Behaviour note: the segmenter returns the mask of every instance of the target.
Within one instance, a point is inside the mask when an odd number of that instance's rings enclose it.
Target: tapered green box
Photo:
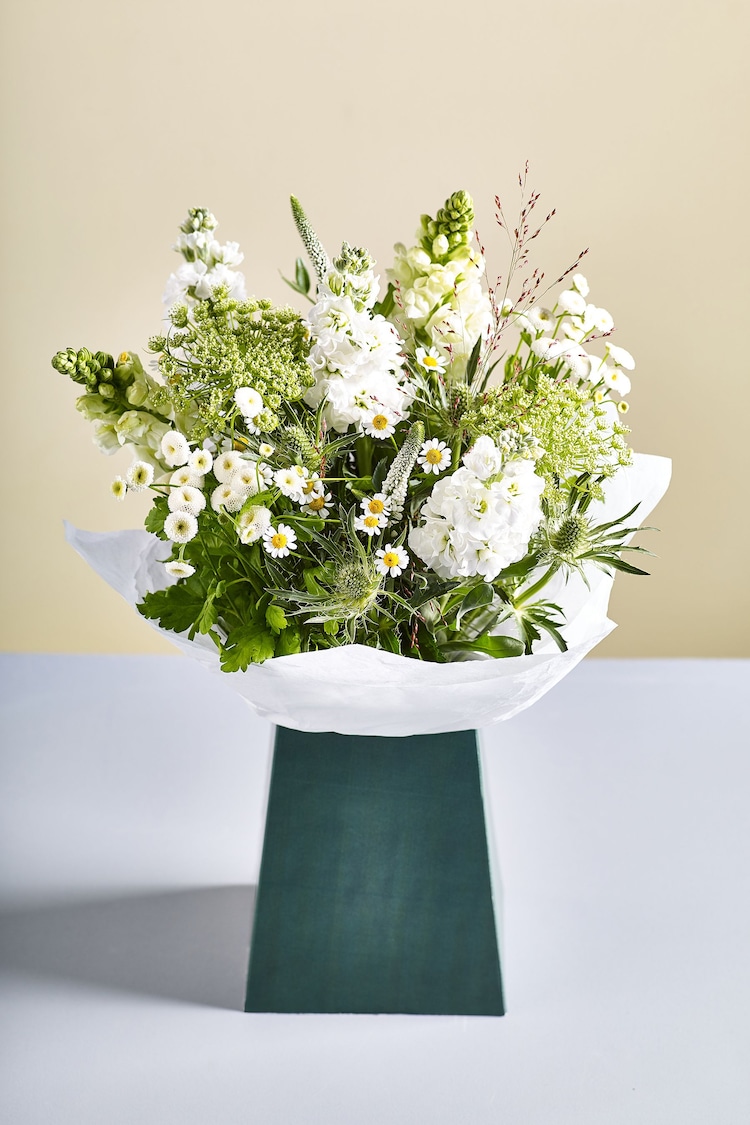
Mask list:
[[[370,737],[300,732],[277,727],[264,842],[251,948],[246,1004],[247,1012],[448,1014],[500,1016],[505,1012],[476,735],[474,731],[407,737]]]

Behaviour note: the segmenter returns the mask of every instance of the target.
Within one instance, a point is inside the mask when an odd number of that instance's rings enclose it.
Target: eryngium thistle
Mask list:
[[[582,515],[572,514],[565,517],[555,530],[550,533],[548,539],[551,549],[562,561],[573,562],[581,552],[586,550],[590,543],[589,532],[589,523]]]
[[[353,558],[343,562],[336,570],[333,587],[334,594],[339,614],[345,617],[355,617],[363,615],[376,599],[380,586],[380,580],[371,562],[358,558]]]
[[[424,424],[418,420],[410,427],[401,449],[394,460],[385,479],[382,490],[384,497],[389,502],[389,513],[390,521],[398,522],[403,514],[409,480],[424,440],[425,433]]]
[[[293,217],[303,243],[312,263],[319,281],[323,280],[330,268],[328,256],[309,221],[298,199],[292,195],[290,200]]]

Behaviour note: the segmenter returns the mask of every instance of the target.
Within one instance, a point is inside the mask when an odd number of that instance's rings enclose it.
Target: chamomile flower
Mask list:
[[[152,466],[145,461],[137,460],[131,466],[127,473],[126,479],[129,487],[132,491],[139,492],[150,486],[154,478],[154,470]]]
[[[302,509],[303,512],[316,516],[322,519],[326,519],[330,513],[329,505],[332,501],[332,497],[330,493],[321,492],[314,492],[306,501]]]
[[[257,469],[261,476],[266,487],[267,487],[272,483],[274,470],[265,462],[257,462]]]
[[[267,458],[273,455],[275,451],[275,447],[266,442],[261,442],[258,447],[258,453],[261,458]]]
[[[188,563],[182,560],[174,560],[164,564],[165,571],[172,576],[179,578],[185,578],[189,577],[195,573],[195,567]]]
[[[280,523],[275,527],[272,525],[268,526],[263,533],[263,545],[266,552],[274,558],[286,557],[295,549],[297,544],[295,531],[287,525]]]
[[[183,466],[188,460],[190,453],[188,442],[185,436],[181,433],[177,431],[168,431],[163,437],[161,443],[161,449],[163,457],[167,465],[171,467]]]
[[[409,555],[403,547],[386,544],[385,548],[377,550],[375,563],[378,573],[387,576],[398,577],[409,564]]]
[[[196,517],[205,507],[206,503],[204,494],[198,489],[189,485],[185,485],[171,489],[168,496],[168,506],[171,512],[187,512]]]
[[[198,448],[191,453],[187,463],[188,467],[193,470],[196,474],[205,475],[211,470],[213,463],[213,458],[211,452],[204,448]]]
[[[440,354],[437,348],[433,347],[426,349],[423,347],[418,347],[416,351],[416,360],[418,364],[428,372],[433,372],[437,374],[443,374],[447,367],[447,361]]]
[[[177,487],[188,485],[197,488],[203,487],[203,476],[186,465],[176,470],[170,477],[169,481],[170,485]]]
[[[198,522],[195,516],[188,511],[170,512],[164,523],[164,532],[171,541],[177,543],[185,543],[193,539],[198,531]]]
[[[631,382],[628,376],[624,372],[617,368],[610,368],[604,373],[603,378],[604,383],[611,389],[617,391],[622,397],[631,391]]]
[[[354,524],[356,530],[363,532],[370,537],[381,532],[386,525],[387,519],[385,523],[381,522],[381,517],[374,515],[365,514],[355,517]]]
[[[300,472],[301,466],[292,466],[285,469],[280,469],[273,473],[273,481],[284,496],[295,499],[303,495],[304,488],[307,476],[307,469]]]
[[[227,482],[216,487],[211,494],[211,505],[214,511],[218,513],[222,511],[233,512],[238,512],[242,507],[245,501],[245,497],[244,493],[238,492]]]
[[[625,349],[619,346],[607,342],[607,349],[610,357],[613,363],[628,370],[633,370],[635,366],[635,361],[632,355]]]
[[[234,393],[234,400],[243,415],[246,419],[254,419],[263,409],[263,400],[260,394],[255,390],[249,387],[240,387]]]
[[[243,459],[240,453],[235,450],[230,450],[222,453],[213,461],[213,471],[216,478],[220,483],[225,484],[229,482],[232,475],[243,463]]]
[[[364,433],[374,438],[386,439],[394,433],[397,420],[393,414],[385,408],[379,408],[368,411],[364,416],[362,424]]]
[[[360,503],[365,516],[371,516],[375,517],[379,520],[382,527],[387,526],[389,511],[389,505],[388,501],[383,493],[378,493],[371,497],[362,499]]]
[[[126,480],[121,476],[117,476],[112,482],[110,488],[111,492],[115,499],[121,502],[124,500],[128,487]]]
[[[263,506],[252,506],[241,513],[236,523],[237,534],[241,542],[245,544],[251,544],[262,538],[265,532],[270,526],[272,517],[271,512]]]
[[[450,466],[452,459],[452,453],[445,442],[434,438],[424,442],[417,458],[417,463],[423,466],[424,472],[438,474]]]

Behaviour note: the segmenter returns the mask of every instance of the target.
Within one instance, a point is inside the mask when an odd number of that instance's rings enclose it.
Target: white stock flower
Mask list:
[[[267,553],[274,558],[287,557],[297,546],[296,535],[292,528],[280,522],[276,527],[270,525],[263,531],[263,546]]]
[[[182,544],[192,540],[198,532],[198,523],[195,515],[188,512],[182,511],[178,512],[171,512],[167,517],[164,524],[164,532],[171,541]]]
[[[633,370],[635,367],[635,360],[629,351],[608,341],[607,344],[607,350],[613,363],[628,370]]]
[[[462,458],[464,464],[479,480],[484,481],[500,472],[503,459],[502,454],[490,436],[482,435],[477,439],[472,447]]]
[[[417,463],[421,465],[426,473],[432,473],[436,475],[450,467],[452,459],[452,454],[445,441],[433,438],[424,442],[417,458]]]
[[[126,475],[127,484],[132,491],[139,492],[150,486],[154,478],[154,470],[152,466],[146,462],[141,460],[136,460],[130,467]]]
[[[195,567],[188,563],[182,560],[174,560],[164,564],[164,568],[169,575],[179,578],[185,578],[189,577],[195,573]]]
[[[171,512],[187,512],[196,516],[205,508],[206,502],[204,494],[198,489],[189,485],[184,485],[170,489],[168,497],[168,506]]]
[[[178,431],[171,430],[163,436],[161,443],[161,450],[165,463],[170,467],[184,466],[189,459],[190,451],[186,437]]]
[[[398,577],[409,564],[409,555],[403,547],[386,544],[384,548],[377,550],[375,563],[377,571],[382,575],[393,577]]]

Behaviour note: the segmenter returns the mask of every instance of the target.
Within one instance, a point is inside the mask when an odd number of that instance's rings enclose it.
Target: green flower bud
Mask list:
[[[293,217],[303,243],[312,263],[319,281],[323,280],[330,267],[328,256],[306,215],[299,201],[295,196],[291,196],[290,200]]]
[[[98,387],[98,392],[100,396],[106,400],[113,400],[116,394],[115,389],[111,384],[102,382]]]

